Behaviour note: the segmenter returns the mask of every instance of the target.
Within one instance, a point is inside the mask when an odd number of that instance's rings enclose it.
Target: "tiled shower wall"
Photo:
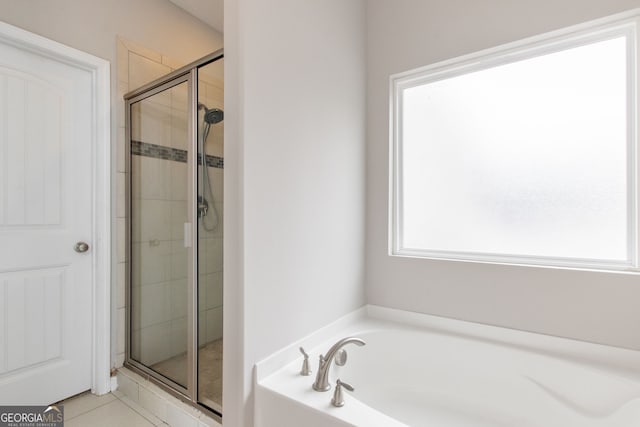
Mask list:
[[[131,334],[132,354],[134,358],[149,366],[185,352],[187,347],[187,250],[184,245],[184,224],[187,220],[187,173],[186,154],[188,134],[187,128],[188,90],[186,83],[177,86],[154,95],[135,104],[131,116],[131,173],[132,189],[131,280],[132,303],[131,312]]]
[[[144,361],[152,363],[180,354],[186,347],[186,251],[183,246],[182,224],[186,221],[186,164],[179,153],[186,149],[186,101],[177,89],[170,94],[162,94],[155,99],[170,112],[163,126],[152,126],[142,130],[144,142],[167,148],[139,147],[141,155],[133,155],[132,159],[145,174],[133,180],[140,179],[140,234],[132,239],[134,252],[139,251],[147,262],[141,266],[133,266],[133,273],[140,277],[140,287],[132,290],[144,300],[144,305],[132,319],[133,325],[142,332],[144,353],[152,356],[153,360]],[[222,223],[212,232],[201,231],[201,261],[205,267],[200,280],[200,345],[222,337]],[[116,295],[117,319],[115,368],[121,366],[124,360],[125,342],[125,276],[127,261],[125,247],[125,155],[124,102],[121,97],[118,104],[117,187],[116,215],[117,219],[117,290]],[[118,90],[120,96],[182,66],[169,58],[126,40],[118,39]],[[222,108],[222,81],[205,76],[200,82],[200,101],[211,107]],[[211,163],[209,169],[217,211],[222,219],[222,184],[223,172],[221,160]],[[207,154],[222,157],[222,129],[221,124],[212,127],[207,143]]]

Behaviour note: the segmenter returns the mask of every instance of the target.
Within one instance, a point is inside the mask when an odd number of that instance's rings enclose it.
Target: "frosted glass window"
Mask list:
[[[629,74],[634,68],[628,44],[633,42],[627,32],[588,42],[574,40],[566,46],[541,53],[539,48],[508,62],[494,54],[491,66],[473,66],[461,72],[459,65],[448,72],[438,68],[436,73],[422,71],[394,81],[395,99],[393,254],[418,256],[572,266],[576,265],[635,268],[635,158],[635,132],[632,108],[635,98]]]

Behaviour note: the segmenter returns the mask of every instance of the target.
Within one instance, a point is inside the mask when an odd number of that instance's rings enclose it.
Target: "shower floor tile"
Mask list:
[[[222,406],[222,366],[223,338],[210,342],[199,349],[199,400],[217,410],[220,410]],[[157,372],[182,384],[186,384],[187,360],[186,353],[155,364],[151,368]]]

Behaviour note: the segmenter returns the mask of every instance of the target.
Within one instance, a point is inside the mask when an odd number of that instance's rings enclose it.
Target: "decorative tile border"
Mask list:
[[[186,163],[187,161],[187,151],[185,150],[148,143],[140,141],[131,141],[131,154],[144,156],[154,158],[176,161]],[[224,158],[210,155],[206,155],[206,163],[208,167],[224,169]],[[198,163],[202,164],[201,156],[199,153],[198,158]]]
[[[187,151],[159,145],[137,141],[131,141],[131,153],[134,154],[160,159],[171,160],[181,162],[187,162]]]
[[[206,162],[207,166],[217,168],[223,169],[224,167],[224,158],[216,156],[210,155],[206,155]],[[201,164],[201,156],[199,153],[198,158],[198,163]]]

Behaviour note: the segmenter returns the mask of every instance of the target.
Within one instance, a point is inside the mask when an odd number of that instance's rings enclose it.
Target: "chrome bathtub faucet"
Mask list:
[[[362,339],[354,337],[348,337],[340,340],[332,346],[324,356],[322,355],[319,356],[319,365],[315,381],[313,384],[313,389],[320,392],[328,391],[331,387],[328,381],[328,378],[330,367],[338,352],[346,345],[352,343],[361,346],[367,344]],[[346,362],[346,353],[341,353],[341,366]]]

